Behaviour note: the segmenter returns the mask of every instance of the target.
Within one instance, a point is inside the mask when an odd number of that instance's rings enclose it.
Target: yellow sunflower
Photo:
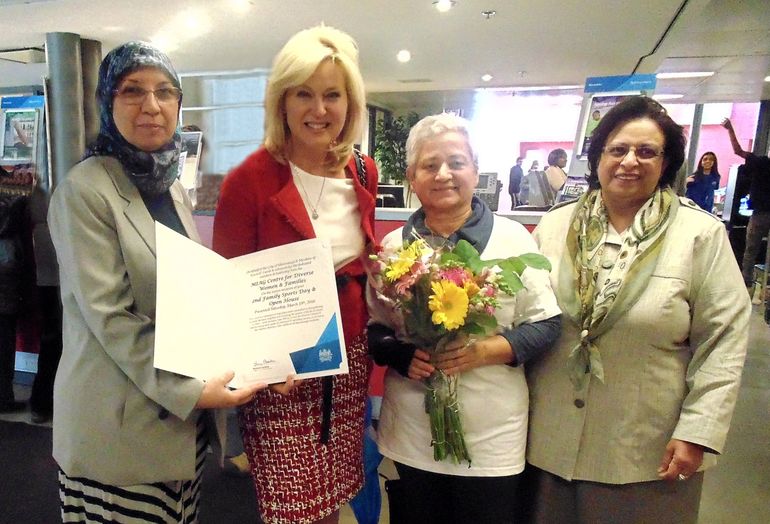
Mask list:
[[[429,298],[429,309],[433,312],[431,321],[435,324],[442,324],[446,329],[451,331],[463,325],[468,311],[469,299],[465,290],[452,282],[447,280],[440,280],[442,281],[430,283],[433,293]]]

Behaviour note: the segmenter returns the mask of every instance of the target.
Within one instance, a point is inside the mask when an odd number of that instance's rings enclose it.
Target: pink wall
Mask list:
[[[700,138],[695,159],[695,169],[697,169],[697,163],[705,152],[710,151],[714,152],[717,158],[721,176],[720,187],[724,187],[727,183],[727,179],[731,166],[744,164],[744,160],[733,153],[728,132],[719,124],[710,124],[701,126]],[[757,104],[733,104],[730,119],[736,132],[739,143],[744,150],[752,151],[759,109]]]
[[[574,156],[571,153],[574,147],[574,142],[571,141],[567,142],[561,141],[563,142],[521,142],[520,147],[520,152],[519,156],[526,158],[529,151],[539,151],[544,159],[547,161],[548,154],[553,150],[559,148],[563,149],[568,152],[569,157]],[[529,166],[523,166],[525,170],[529,168]],[[540,167],[544,167],[542,164]]]

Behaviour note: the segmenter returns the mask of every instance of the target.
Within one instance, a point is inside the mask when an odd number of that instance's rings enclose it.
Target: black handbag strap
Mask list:
[[[354,148],[353,150],[353,154],[355,161],[357,170],[357,174],[360,182],[363,187],[367,187],[367,176],[365,164],[361,152]]]

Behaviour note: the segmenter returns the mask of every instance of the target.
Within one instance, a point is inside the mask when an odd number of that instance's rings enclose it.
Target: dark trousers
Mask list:
[[[624,484],[607,484],[578,480],[568,481],[550,473],[536,469],[539,476],[532,524],[696,524],[703,481],[703,472],[695,473],[686,481],[653,481]]]
[[[511,197],[511,210],[515,210],[513,209],[521,204],[520,199],[520,194],[518,193],[509,193]]]
[[[770,233],[770,211],[754,211],[748,223],[745,242],[745,250],[743,255],[742,272],[745,283],[748,286],[752,285],[754,280],[754,265],[758,263],[765,264],[765,253],[759,258],[762,239]]]
[[[33,385],[30,398],[30,407],[33,412],[51,415],[53,408],[53,388],[56,372],[62,351],[62,309],[58,286],[38,286],[38,292],[41,316],[40,335],[40,349],[38,359],[38,368]]]
[[[17,314],[0,314],[0,402],[10,402],[14,401],[13,383],[15,363],[16,343],[16,334]]]
[[[469,477],[432,473],[413,468],[400,463],[395,463],[400,479],[399,496],[403,505],[402,519],[393,520],[394,512],[390,511],[392,524],[508,524],[521,522],[517,515],[517,487],[520,475],[497,477]]]

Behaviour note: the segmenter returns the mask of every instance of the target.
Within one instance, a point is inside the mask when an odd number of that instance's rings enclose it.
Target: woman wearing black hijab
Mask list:
[[[58,464],[63,522],[197,522],[200,477],[208,435],[216,439],[222,419],[204,408],[231,407],[249,400],[262,385],[233,391],[227,388],[232,372],[205,382],[153,368],[155,316],[156,273],[154,222],[158,221],[188,237],[198,240],[185,190],[177,180],[180,139],[177,127],[182,97],[179,80],[167,56],[146,43],[130,42],[110,51],[100,66],[97,93],[101,111],[100,135],[53,194],[48,218],[59,263],[63,312],[63,351],[55,383],[53,429],[53,455]]]

